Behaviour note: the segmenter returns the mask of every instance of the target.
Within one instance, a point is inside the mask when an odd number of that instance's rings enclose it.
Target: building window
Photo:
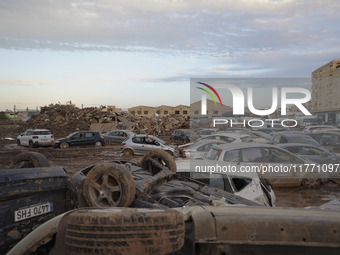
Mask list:
[[[176,109],[175,114],[179,114],[181,113],[177,110]]]
[[[187,115],[188,113],[188,111],[184,110],[183,109],[183,114]]]
[[[198,115],[199,113],[200,112],[196,110],[195,112],[194,110],[194,114]]]
[[[131,114],[135,115],[135,111],[131,111]]]
[[[148,111],[144,111],[144,114],[148,114]]]
[[[142,111],[138,111],[138,115],[141,115],[142,113]]]
[[[218,110],[214,110],[214,114],[218,114]]]
[[[164,114],[168,114],[168,111],[164,111]]]
[[[159,110],[157,110],[157,114],[160,114],[162,112]]]

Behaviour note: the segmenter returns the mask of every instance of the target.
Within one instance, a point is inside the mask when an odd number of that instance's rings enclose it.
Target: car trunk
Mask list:
[[[67,210],[66,200],[67,180],[67,176],[65,170],[61,167],[55,167],[51,168],[34,168],[6,169],[0,170],[0,187],[1,191],[0,204],[0,248],[5,251],[12,246],[39,225],[46,221]]]

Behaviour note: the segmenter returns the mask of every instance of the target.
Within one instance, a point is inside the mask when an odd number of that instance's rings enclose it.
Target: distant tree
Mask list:
[[[0,112],[0,120],[7,120],[8,118],[4,112]]]

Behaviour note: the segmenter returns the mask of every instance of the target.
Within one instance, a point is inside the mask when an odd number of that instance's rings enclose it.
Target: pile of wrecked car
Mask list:
[[[246,252],[254,254],[276,254],[299,253],[318,254],[323,253],[338,254],[340,250],[340,216],[338,212],[312,209],[272,208],[193,179],[178,173],[175,161],[167,152],[157,150],[142,157],[139,163],[124,161],[115,161],[93,165],[79,171],[69,178],[62,167],[51,167],[45,157],[36,152],[20,153],[13,161],[10,169],[0,169],[0,187],[7,195],[1,198],[1,222],[6,225],[1,226],[1,246],[3,250],[13,247],[7,254],[194,254],[242,254]],[[40,184],[38,190],[35,182]]]

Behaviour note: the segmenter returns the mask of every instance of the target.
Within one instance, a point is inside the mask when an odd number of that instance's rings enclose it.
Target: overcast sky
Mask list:
[[[340,1],[336,0],[209,0],[175,0],[171,1],[131,0],[114,1],[110,0],[77,1],[55,0],[0,0],[0,110],[19,108],[34,108],[52,103],[65,103],[70,100],[77,105],[91,106],[110,105],[125,108],[138,105],[157,106],[163,104],[167,105],[190,104],[190,78],[227,78],[272,77],[310,78],[312,71],[336,58],[340,58],[340,27],[338,23],[340,8]]]

